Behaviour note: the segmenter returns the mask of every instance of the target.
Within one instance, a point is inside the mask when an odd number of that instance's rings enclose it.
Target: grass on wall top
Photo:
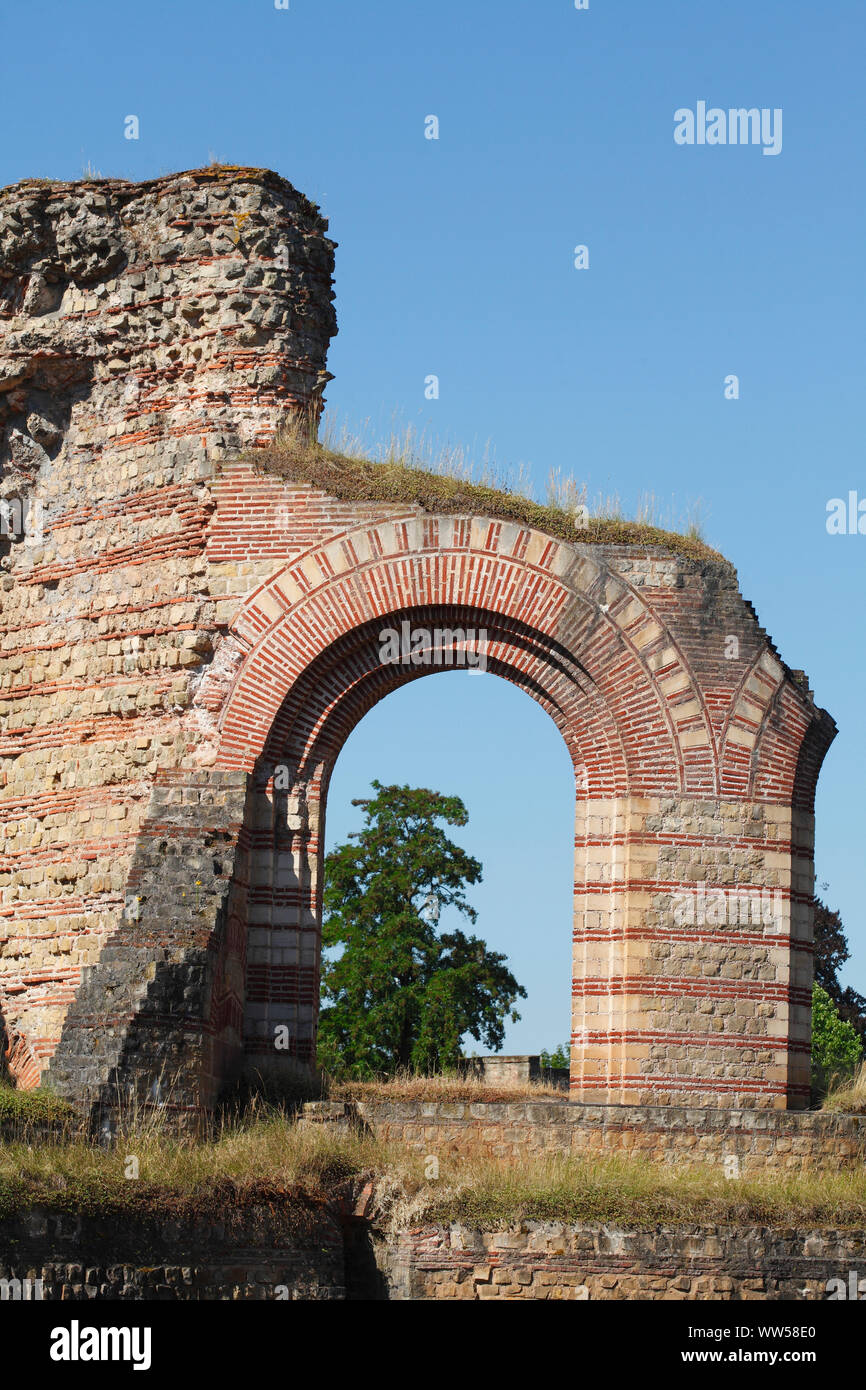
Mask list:
[[[525,1155],[517,1159],[493,1158],[480,1143],[460,1155],[442,1155],[439,1178],[430,1180],[424,1154],[378,1137],[362,1126],[298,1124],[296,1114],[254,1096],[242,1110],[225,1113],[208,1135],[175,1134],[169,1115],[160,1109],[120,1109],[116,1142],[103,1147],[67,1104],[42,1091],[18,1092],[0,1087],[0,1175],[0,1222],[35,1207],[59,1213],[140,1218],[238,1217],[256,1207],[270,1220],[298,1218],[339,1197],[346,1183],[373,1181],[386,1199],[383,1215],[393,1230],[422,1222],[460,1221],[481,1227],[524,1220],[603,1221],[644,1229],[660,1222],[850,1228],[866,1227],[866,1170],[766,1172],[731,1183],[720,1167],[689,1163],[668,1168],[624,1155]],[[331,1095],[359,1091],[362,1099],[402,1098],[409,1082],[331,1088]],[[462,1087],[458,1078],[420,1078],[413,1090],[439,1100]],[[864,1113],[863,1092],[855,1088],[826,1109]],[[134,1181],[126,1169],[129,1154],[136,1155],[141,1166]],[[478,1083],[462,1083],[463,1098],[478,1099]]]
[[[245,456],[261,473],[315,486],[339,501],[418,505],[430,513],[474,514],[528,525],[558,539],[574,543],[641,546],[680,555],[696,560],[729,563],[703,540],[698,521],[688,518],[682,532],[663,528],[656,520],[658,501],[649,493],[640,500],[638,520],[628,520],[622,516],[618,497],[600,497],[589,507],[585,488],[555,469],[550,476],[546,504],[527,496],[527,479],[521,472],[515,485],[506,482],[486,465],[477,478],[462,449],[434,450],[410,428],[390,438],[380,459],[373,459],[358,436],[327,437],[320,443],[308,421],[299,420],[288,425],[268,448],[251,451]]]
[[[663,1222],[860,1229],[866,1224],[866,1174],[863,1170],[784,1174],[770,1172],[730,1183],[719,1166],[662,1168],[642,1160],[616,1156],[530,1155],[514,1160],[492,1158],[483,1148],[442,1158],[439,1178],[431,1181],[425,1170],[425,1156],[356,1128],[297,1124],[290,1115],[257,1107],[207,1139],[175,1138],[152,1119],[119,1134],[115,1144],[103,1148],[82,1132],[47,1142],[0,1142],[0,1222],[32,1209],[119,1219],[196,1219],[205,1215],[230,1222],[255,1209],[267,1224],[304,1217],[345,1192],[345,1184],[375,1182],[385,1224],[395,1230],[428,1222],[460,1221],[483,1228],[518,1221],[609,1222],[641,1230]],[[140,1162],[137,1178],[131,1179],[126,1166],[130,1153]]]

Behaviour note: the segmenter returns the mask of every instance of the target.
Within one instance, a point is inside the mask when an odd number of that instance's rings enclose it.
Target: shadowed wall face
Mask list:
[[[798,676],[783,665],[725,561],[672,555],[657,547],[563,542],[516,521],[425,513],[417,504],[348,503],[261,472],[239,454],[270,442],[285,412],[320,403],[333,317],[330,284],[334,250],[317,211],[275,174],[203,170],[145,184],[22,185],[0,195],[0,240],[8,274],[0,283],[0,412],[4,498],[25,502],[35,522],[3,547],[3,851],[0,999],[12,1068],[20,1084],[34,1084],[46,1066],[61,1091],[100,1104],[126,1093],[195,1110],[243,1072],[305,1073],[315,1058],[324,812],[331,767],[363,713],[403,682],[436,669],[382,662],[381,631],[404,623],[432,629],[486,631],[486,669],[516,683],[549,711],[573,758],[576,791],[572,1094],[592,1101],[798,1107],[808,1100],[814,782],[835,727]]]

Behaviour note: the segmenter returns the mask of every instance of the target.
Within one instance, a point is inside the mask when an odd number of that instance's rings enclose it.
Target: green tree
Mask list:
[[[463,827],[469,818],[461,799],[422,789],[373,783],[374,798],[352,801],[364,811],[364,827],[325,858],[323,943],[326,949],[343,948],[338,956],[326,959],[323,969],[318,1063],[334,1074],[359,1078],[391,1074],[401,1067],[428,1072],[454,1066],[460,1056],[460,1038],[466,1033],[496,1051],[502,1046],[506,1018],[519,1019],[511,1006],[527,993],[507,968],[505,956],[488,950],[483,941],[460,930],[438,933],[438,921],[444,908],[455,909],[474,923],[477,914],[466,900],[464,887],[481,881],[481,864],[448,839],[439,822]]]
[[[837,1007],[840,1017],[851,1024],[861,1039],[866,1043],[866,999],[850,986],[843,987],[837,975],[851,955],[839,912],[831,910],[817,897],[814,903],[814,946],[815,980],[826,992]],[[825,890],[828,884],[821,884]]]
[[[540,1055],[541,1068],[566,1069],[570,1068],[570,1052],[569,1043],[561,1044],[551,1053],[544,1049]]]
[[[820,1093],[825,1091],[833,1076],[845,1076],[853,1073],[863,1054],[863,1044],[852,1024],[841,1018],[835,1003],[821,985],[815,983],[813,987],[812,1008],[812,1048],[811,1055],[813,1088]]]

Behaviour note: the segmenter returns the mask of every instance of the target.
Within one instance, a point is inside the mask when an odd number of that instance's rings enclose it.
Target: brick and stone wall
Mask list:
[[[307,1105],[304,1112],[325,1111],[319,1118],[338,1123],[360,1123],[384,1141],[398,1143],[424,1156],[448,1157],[485,1155],[503,1160],[560,1155],[584,1159],[620,1156],[673,1167],[714,1166],[734,1179],[767,1172],[835,1172],[842,1168],[860,1170],[866,1160],[866,1116],[821,1112],[799,1113],[749,1107],[744,1109],[673,1106],[615,1106],[564,1101],[515,1099],[510,1101],[364,1101]]]
[[[339,1215],[271,1192],[263,1203],[234,1209],[228,1197],[222,1214],[183,1217],[147,1210],[145,1204],[137,1215],[92,1216],[32,1208],[0,1220],[0,1300],[23,1298],[46,1301],[178,1301],[227,1300],[329,1301],[346,1299],[345,1244]],[[20,1281],[20,1290],[8,1281]]]
[[[652,1230],[632,1230],[587,1223],[578,1225],[522,1221],[500,1230],[479,1230],[459,1225],[427,1226],[405,1232],[382,1249],[380,1256],[392,1300],[696,1300],[803,1301],[828,1299],[828,1280],[840,1280],[848,1292],[852,1272],[862,1279],[866,1251],[862,1232],[817,1230],[805,1231],[698,1225],[688,1228],[662,1227]]]
[[[205,669],[216,672],[226,619],[251,583],[229,562],[209,568],[205,549],[216,506],[212,484],[218,459],[270,438],[287,412],[321,402],[327,344],[336,327],[330,285],[334,250],[317,210],[285,181],[265,171],[206,170],[137,184],[98,180],[68,185],[26,181],[0,193],[0,497],[8,508],[0,571],[2,602],[0,778],[0,1003],[9,1069],[20,1085],[35,1085],[55,1051],[71,1005],[69,1042],[57,1064],[57,1085],[75,1094],[104,1084],[122,1049],[142,1047],[128,1032],[145,995],[159,1035],[206,960],[243,949],[225,899],[246,792],[242,776],[239,813],[220,773],[195,781],[201,712],[191,708]],[[210,1062],[231,1061],[240,1044],[237,971],[221,958],[216,981],[185,1015],[178,1046],[208,1030]],[[162,1045],[153,1037],[160,1070],[174,1065],[168,1021]],[[153,876],[155,854],[166,871]]]
[[[328,342],[335,330],[331,285],[333,246],[319,212],[285,181],[267,171],[209,169],[146,182],[21,183],[0,194],[0,498],[13,525],[2,545],[0,675],[0,1002],[8,1067],[21,1086],[48,1074],[63,1093],[103,1105],[131,1091],[195,1110],[243,1071],[304,1072],[315,1059],[324,810],[330,772],[346,737],[365,712],[419,669],[382,665],[378,637],[384,620],[488,630],[487,669],[517,684],[551,713],[572,755],[576,784],[572,1094],[585,1100],[785,1108],[808,1103],[814,787],[835,726],[775,650],[726,563],[637,546],[560,541],[520,523],[469,515],[431,515],[414,505],[350,504],[261,472],[244,454],[269,443],[287,414],[321,405]]]
[[[664,1225],[645,1230],[596,1221],[573,1224],[521,1220],[480,1229],[458,1223],[426,1224],[403,1230],[382,1229],[360,1217],[348,1222],[338,1209],[298,1212],[294,1204],[273,1196],[260,1211],[233,1212],[228,1204],[221,1219],[171,1220],[146,1213],[119,1219],[32,1209],[0,1220],[0,1301],[27,1299],[50,1301],[336,1301],[529,1299],[534,1300],[825,1300],[830,1294],[827,1281],[840,1279],[847,1295],[853,1277],[866,1289],[866,1245],[863,1232],[822,1228],[798,1230],[704,1224]]]

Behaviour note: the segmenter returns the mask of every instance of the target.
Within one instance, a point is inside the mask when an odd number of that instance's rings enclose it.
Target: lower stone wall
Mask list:
[[[266,1207],[189,1220],[143,1215],[120,1220],[32,1210],[0,1221],[0,1300],[105,1301],[389,1301],[519,1299],[542,1300],[824,1300],[833,1296],[866,1298],[866,1231],[819,1229],[799,1230],[693,1224],[634,1230],[593,1223],[574,1224],[523,1221],[485,1231],[454,1224],[427,1225],[389,1233],[336,1207],[300,1209],[277,1198]]]
[[[850,1291],[852,1271],[866,1277],[866,1233],[825,1230],[797,1231],[718,1226],[664,1227],[646,1231],[617,1230],[595,1224],[565,1226],[555,1223],[524,1222],[504,1230],[486,1232],[459,1226],[430,1226],[404,1233],[379,1253],[391,1300],[517,1300],[823,1300],[829,1298],[828,1281],[839,1278]]]
[[[340,1218],[323,1208],[298,1207],[283,1200],[231,1213],[222,1219],[209,1216],[181,1219],[164,1216],[83,1217],[33,1209],[0,1221],[0,1299],[161,1301],[234,1300],[345,1300],[345,1246]]]
[[[426,1155],[470,1154],[482,1151],[494,1156],[520,1158],[528,1154],[563,1153],[577,1156],[634,1155],[655,1163],[723,1165],[731,1178],[767,1170],[805,1171],[859,1166],[866,1161],[866,1115],[838,1115],[817,1112],[591,1105],[553,1100],[499,1102],[361,1101],[353,1107],[364,1123],[382,1139],[398,1142]]]

